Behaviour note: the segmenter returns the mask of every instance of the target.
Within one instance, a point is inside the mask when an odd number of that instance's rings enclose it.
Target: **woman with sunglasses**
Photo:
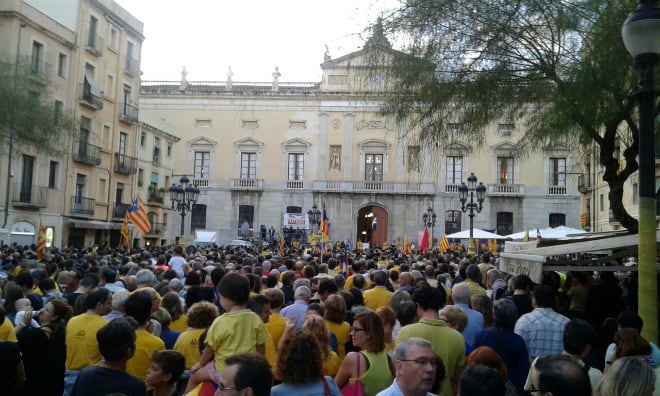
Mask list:
[[[354,347],[359,348],[361,352],[351,352],[346,355],[335,378],[336,384],[341,388],[348,384],[350,379],[358,377],[363,387],[366,396],[373,396],[382,390],[390,386],[394,377],[393,365],[391,360],[385,351],[384,330],[383,324],[379,316],[372,312],[364,312],[356,316],[351,329],[351,338]]]

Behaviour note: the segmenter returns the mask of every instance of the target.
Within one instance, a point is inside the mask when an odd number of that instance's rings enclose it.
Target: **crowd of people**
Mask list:
[[[29,247],[0,248],[2,303],[0,307],[0,393],[7,395],[208,395],[303,396],[358,395],[377,396],[472,395],[659,395],[657,368],[660,352],[654,341],[641,337],[642,321],[636,311],[636,273],[592,272],[545,272],[542,284],[534,284],[527,275],[509,276],[498,269],[498,259],[489,253],[474,257],[431,251],[402,255],[397,248],[325,252],[289,249],[282,253],[241,248],[205,248],[174,246],[134,252],[105,249],[50,249],[40,261]]]

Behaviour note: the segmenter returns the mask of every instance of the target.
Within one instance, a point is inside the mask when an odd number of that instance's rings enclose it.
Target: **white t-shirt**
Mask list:
[[[186,265],[186,261],[183,257],[179,256],[172,256],[169,261],[168,264],[172,270],[176,271],[178,279],[183,279],[185,275],[183,270],[185,263]]]

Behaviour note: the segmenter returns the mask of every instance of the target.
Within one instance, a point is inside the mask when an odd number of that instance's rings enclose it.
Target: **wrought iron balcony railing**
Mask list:
[[[137,167],[138,159],[115,151],[114,171],[120,173],[132,175],[137,173]]]
[[[92,144],[85,141],[76,141],[74,145],[73,154],[72,156],[74,161],[88,164],[93,165],[98,165],[101,163],[100,152],[100,147]]]
[[[72,196],[72,203],[71,214],[76,215],[93,216],[95,209],[95,199],[87,197],[81,196]]]
[[[30,185],[25,185],[20,182],[14,182],[12,185],[12,202],[14,206],[28,208],[44,208],[48,206],[48,186],[40,186],[32,184]]]

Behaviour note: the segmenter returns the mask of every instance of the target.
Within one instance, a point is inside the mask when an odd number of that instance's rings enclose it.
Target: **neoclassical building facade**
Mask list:
[[[188,176],[202,192],[186,221],[184,238],[192,241],[196,230],[212,230],[218,232],[222,242],[237,238],[245,232],[245,222],[249,227],[249,234],[259,238],[262,226],[282,231],[286,215],[325,211],[328,219],[330,239],[336,241],[383,243],[403,238],[405,232],[414,243],[423,229],[423,215],[431,208],[436,215],[434,237],[469,228],[469,216],[461,210],[457,187],[473,172],[488,188],[482,212],[474,215],[474,226],[503,234],[557,225],[580,227],[580,200],[574,168],[576,164],[572,148],[561,144],[540,148],[535,153],[521,153],[516,142],[522,135],[523,123],[494,119],[481,146],[464,141],[439,142],[435,148],[419,143],[415,130],[380,111],[388,92],[388,74],[368,68],[371,51],[392,51],[387,40],[376,32],[359,51],[334,59],[326,54],[322,65],[322,81],[313,83],[287,83],[279,81],[279,71],[275,69],[272,81],[264,83],[234,82],[231,71],[224,82],[188,82],[183,73],[181,81],[142,81],[140,96],[140,112],[171,124],[181,140],[173,160],[175,174]],[[170,241],[178,235],[180,217],[171,213]],[[308,222],[306,232],[316,232],[316,222]],[[461,128],[459,124],[449,124],[448,128]]]

